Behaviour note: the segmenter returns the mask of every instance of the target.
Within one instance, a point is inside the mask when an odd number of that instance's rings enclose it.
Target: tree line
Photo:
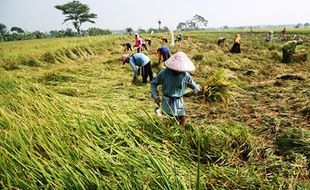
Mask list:
[[[79,36],[91,36],[112,34],[111,30],[92,27],[85,31],[81,30],[82,24],[87,22],[94,23],[96,22],[93,20],[97,18],[97,14],[90,12],[89,6],[80,2],[76,0],[60,5],[55,5],[54,7],[62,12],[65,17],[63,24],[67,22],[71,22],[76,31],[74,31],[70,28],[63,30],[54,30],[47,32],[36,31],[32,32],[25,32],[22,28],[15,26],[8,31],[6,25],[0,23],[0,41],[5,41],[26,40],[31,39],[54,38],[68,37]],[[208,21],[200,15],[195,15],[192,19],[178,24],[177,29],[182,30],[196,30],[207,26]],[[138,29],[138,33],[168,32],[169,31],[168,27],[161,27],[161,22],[159,19],[159,28],[150,28],[147,30],[142,29]],[[132,28],[129,27],[124,30],[129,34],[133,32]]]
[[[0,42],[3,41],[7,41],[28,40],[34,39],[55,38],[71,37],[80,36],[92,36],[105,35],[112,34],[112,31],[107,29],[102,29],[93,27],[88,29],[89,30],[81,30],[79,35],[76,31],[75,31],[70,28],[68,28],[64,30],[52,30],[48,32],[35,31],[33,32],[28,32],[19,27],[13,27],[9,30],[7,30],[7,28],[4,24],[0,23]]]

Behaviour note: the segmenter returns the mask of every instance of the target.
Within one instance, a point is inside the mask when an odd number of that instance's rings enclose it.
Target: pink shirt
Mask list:
[[[135,40],[135,47],[141,48],[142,46],[142,39],[139,37],[138,36]]]

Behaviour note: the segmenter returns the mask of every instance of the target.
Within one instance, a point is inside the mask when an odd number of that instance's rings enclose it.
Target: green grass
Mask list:
[[[310,88],[309,73],[310,66],[309,61],[288,65],[279,63],[282,41],[275,39],[271,44],[262,41],[265,32],[249,33],[241,33],[242,40],[241,45],[242,51],[240,55],[228,54],[234,34],[233,32],[211,32],[201,31],[188,33],[190,40],[179,42],[171,49],[173,53],[179,50],[186,52],[195,63],[197,71],[191,75],[204,87],[204,96],[196,94],[185,97],[189,125],[179,127],[173,119],[156,117],[154,110],[156,106],[150,98],[150,84],[138,86],[132,84],[132,71],[128,65],[123,65],[119,59],[123,52],[120,42],[133,41],[133,37],[126,35],[113,35],[101,37],[56,39],[0,43],[0,189],[7,189],[309,189],[309,92]],[[148,53],[153,63],[157,63],[156,50],[161,44],[159,36],[168,36],[168,33],[152,37],[153,41]],[[301,75],[304,80],[287,80],[280,77],[289,74]],[[218,36],[225,36],[227,41],[224,47],[218,47],[215,43]],[[303,37],[306,42],[298,50],[310,51],[308,32]]]

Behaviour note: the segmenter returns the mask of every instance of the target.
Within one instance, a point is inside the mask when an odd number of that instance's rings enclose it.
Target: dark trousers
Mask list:
[[[148,50],[147,45],[146,44],[142,44],[142,46],[147,52]]]
[[[151,46],[151,42],[153,41],[149,40],[145,40],[149,46]]]
[[[241,53],[241,51],[240,44],[238,43],[234,43],[232,48],[230,50],[231,53]]]
[[[282,63],[291,63],[292,58],[292,54],[294,54],[284,49],[282,49]]]
[[[151,66],[151,62],[148,63],[142,67],[142,79],[143,83],[147,83],[147,79],[149,76],[150,81],[154,80],[153,79],[153,74]]]
[[[123,46],[125,47],[124,51],[130,51],[128,50],[132,51],[132,48],[130,43],[128,43]]]
[[[142,47],[138,48],[137,49],[137,53],[141,53],[142,51]]]

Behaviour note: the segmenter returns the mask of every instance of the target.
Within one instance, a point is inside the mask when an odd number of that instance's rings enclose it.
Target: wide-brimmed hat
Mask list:
[[[185,53],[181,51],[179,51],[173,55],[166,61],[165,62],[166,67],[172,70],[182,72],[190,72],[195,70],[195,67],[193,63]]]
[[[122,55],[121,59],[123,63],[124,65],[129,57],[129,54],[125,54],[123,55]]]

